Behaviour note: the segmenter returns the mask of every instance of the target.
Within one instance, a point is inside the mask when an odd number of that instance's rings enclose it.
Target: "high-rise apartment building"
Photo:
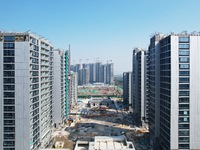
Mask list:
[[[132,80],[132,73],[130,72],[124,72],[123,75],[123,102],[127,109],[129,109],[129,106],[133,105],[132,104],[132,82],[131,84]]]
[[[0,111],[0,150],[35,150],[40,147],[42,148],[48,145],[51,140],[52,118],[52,110],[53,88],[53,46],[49,42],[30,33],[0,33]]]
[[[57,49],[55,50],[54,51],[54,89],[53,106],[53,121],[55,125],[55,127],[59,127],[60,125],[64,124],[64,123],[66,119],[66,96],[67,96],[65,92],[66,91],[65,86],[66,88],[66,81],[67,81],[65,73],[66,73],[65,57],[65,53],[64,50]]]
[[[132,76],[133,100],[133,112],[136,119],[135,119],[138,124],[142,126],[146,126],[147,125],[148,117],[148,103],[147,90],[148,92],[147,84],[148,80],[147,75],[147,50],[144,50],[139,48],[135,48],[133,51],[133,65]]]
[[[200,43],[200,34],[190,34],[184,33],[182,34],[171,34],[167,36],[157,34],[150,39],[149,54],[150,58],[149,69],[150,99],[149,124],[151,143],[155,149],[162,149],[166,150],[171,149],[175,150],[188,149],[195,150],[200,149],[200,143],[199,139],[200,135],[200,130],[197,129],[200,125],[200,122],[198,118],[200,115],[200,105],[199,101],[200,93],[200,83],[199,85],[200,77],[200,72],[197,64],[200,64],[200,55],[199,51]]]
[[[65,99],[65,111],[66,119],[68,119],[68,117],[70,109],[71,99],[71,95],[69,93],[71,92],[70,83],[69,85],[70,81],[70,47],[69,45],[69,50],[66,50],[65,53],[65,96],[66,94]]]
[[[71,71],[70,75],[70,79],[71,93],[70,92],[71,96],[71,105],[74,106],[76,104],[78,96],[78,79],[77,74],[78,73],[74,72]]]
[[[99,82],[111,85],[115,84],[114,83],[114,64],[112,63],[103,64],[100,62],[95,62],[97,63],[92,63],[88,64],[84,63],[81,68],[81,66],[80,64],[72,65],[71,68],[73,71],[78,73],[78,85],[83,85],[92,84],[96,82]]]
[[[106,84],[113,85],[114,83],[114,64],[112,63],[107,63],[106,66]]]

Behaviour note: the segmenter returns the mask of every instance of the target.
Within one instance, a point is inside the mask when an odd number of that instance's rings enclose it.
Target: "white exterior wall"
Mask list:
[[[62,123],[61,112],[61,61],[59,53],[59,51],[54,51],[54,90],[53,107],[53,118],[54,122],[56,125],[56,127],[60,124]]]
[[[200,149],[200,129],[199,131],[200,123],[200,71],[199,67],[200,63],[200,36],[190,36],[190,149],[191,149],[195,150]]]
[[[171,137],[170,141],[171,145],[170,144],[171,149],[178,149],[178,130],[179,112],[179,43],[179,37],[177,36],[171,36],[171,118],[170,123],[171,121],[171,127],[170,131]]]

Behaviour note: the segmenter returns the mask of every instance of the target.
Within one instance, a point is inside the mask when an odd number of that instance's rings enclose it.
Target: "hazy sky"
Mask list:
[[[180,33],[185,30],[189,32],[196,31],[200,31],[200,0],[0,0],[0,30],[23,32],[30,30],[38,35],[42,35],[51,41],[56,48],[68,49],[68,45],[71,44],[71,59],[72,63],[79,63],[79,59],[82,59],[82,62],[86,62],[86,58],[90,60],[87,62],[94,62],[98,57],[104,64],[108,60],[112,60],[114,64],[115,75],[127,71],[131,71],[132,61],[132,51],[134,47],[148,48],[150,36],[157,32],[168,34],[172,32]]]

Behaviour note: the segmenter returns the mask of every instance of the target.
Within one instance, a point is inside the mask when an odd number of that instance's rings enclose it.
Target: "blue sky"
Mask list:
[[[131,71],[132,65],[132,51],[134,47],[148,48],[150,36],[158,32],[166,34],[173,32],[179,33],[185,30],[189,32],[196,31],[200,31],[200,0],[8,0],[0,0],[1,11],[0,16],[0,30],[9,31],[25,32],[30,29],[34,33],[38,35],[42,35],[51,41],[56,48],[68,49],[68,45],[71,44],[71,59],[72,63],[79,63],[79,59],[82,59],[82,62],[86,62],[86,58],[90,60],[87,62],[95,62],[96,58],[99,58],[104,64],[108,59],[115,63],[115,75],[127,71]]]

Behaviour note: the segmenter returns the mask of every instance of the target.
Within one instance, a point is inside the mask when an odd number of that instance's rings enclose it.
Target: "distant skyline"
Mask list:
[[[29,30],[33,33],[44,36],[52,42],[55,48],[68,49],[68,45],[71,44],[71,60],[72,64],[79,63],[79,59],[88,60],[88,62],[95,62],[96,58],[99,58],[105,64],[107,60],[111,60],[114,64],[114,69],[115,75],[132,70],[132,52],[134,47],[148,48],[150,37],[156,33],[170,34],[172,32],[179,33],[185,30],[189,32],[196,31],[200,31],[200,0],[170,0],[166,1],[158,0],[143,0],[139,1],[133,0],[76,0],[42,1],[36,0],[32,1],[22,0],[18,1],[14,0],[0,0],[1,11],[0,16],[0,30],[18,32],[25,32]]]

